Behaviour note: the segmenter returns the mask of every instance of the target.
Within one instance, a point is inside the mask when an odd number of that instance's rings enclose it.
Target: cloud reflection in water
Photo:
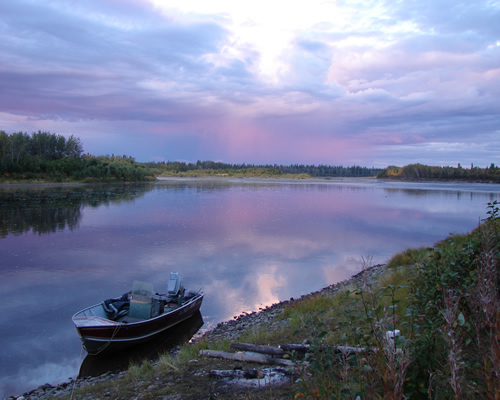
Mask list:
[[[134,280],[152,281],[157,292],[165,291],[170,271],[180,272],[186,287],[195,291],[202,288],[206,295],[201,311],[206,328],[246,311],[250,312],[282,300],[300,296],[345,279],[359,271],[361,257],[371,255],[375,263],[383,263],[398,250],[436,243],[452,232],[463,233],[475,228],[479,219],[485,216],[487,202],[498,197],[498,185],[491,185],[489,193],[477,185],[438,187],[431,190],[400,189],[372,181],[339,184],[335,182],[318,184],[304,183],[279,184],[273,183],[256,184],[246,183],[219,184],[161,183],[137,187],[117,186],[114,192],[109,188],[102,193],[106,201],[100,202],[87,193],[85,202],[79,204],[72,195],[67,203],[59,191],[55,207],[76,207],[78,213],[46,213],[40,204],[27,214],[17,204],[17,213],[10,213],[9,221],[23,226],[22,232],[3,222],[3,232],[8,232],[0,241],[2,279],[0,289],[6,301],[0,316],[1,352],[5,361],[0,368],[3,386],[23,379],[30,387],[19,385],[25,389],[73,376],[78,372],[70,373],[80,352],[80,344],[71,321],[71,315],[84,307],[128,291]],[[44,215],[78,215],[77,220],[71,219],[73,229],[51,229],[44,232],[37,218],[37,232],[30,230],[31,220],[15,220],[36,215],[37,209]],[[23,371],[29,371],[32,380],[27,380]],[[52,376],[43,375],[38,367]]]

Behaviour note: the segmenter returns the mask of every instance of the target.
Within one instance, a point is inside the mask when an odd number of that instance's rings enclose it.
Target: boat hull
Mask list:
[[[179,307],[156,317],[147,320],[136,322],[117,322],[106,319],[99,316],[88,316],[86,311],[99,306],[93,306],[81,311],[73,316],[73,321],[79,335],[88,354],[93,355],[99,354],[103,352],[112,352],[122,350],[129,347],[152,339],[159,334],[185,320],[201,309],[200,308],[203,300],[203,294],[197,294],[187,302]]]

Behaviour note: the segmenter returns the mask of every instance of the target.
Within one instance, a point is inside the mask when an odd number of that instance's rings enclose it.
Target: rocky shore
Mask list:
[[[268,329],[277,329],[281,323],[286,325],[287,321],[275,318],[280,315],[289,304],[317,295],[328,297],[344,290],[358,287],[363,281],[374,282],[385,270],[385,264],[379,264],[366,269],[346,280],[301,297],[280,302],[256,312],[242,314],[229,321],[219,323],[215,328],[197,336],[192,340],[205,340],[209,343],[221,340],[233,340],[238,338],[244,331],[264,326]],[[44,384],[35,389],[21,395],[8,397],[4,400],[46,400],[69,395],[76,389],[91,386],[97,383],[123,377],[127,372],[123,371],[118,373],[106,373],[97,377],[91,377],[81,378],[56,385]],[[138,382],[138,389],[147,391],[155,383]],[[106,393],[105,398],[112,398],[110,393]],[[168,381],[161,384],[170,384]],[[89,396],[89,400],[94,398]]]

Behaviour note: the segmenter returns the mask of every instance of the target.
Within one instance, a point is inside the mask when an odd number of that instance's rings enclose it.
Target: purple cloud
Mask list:
[[[0,128],[8,132],[46,130],[80,137],[86,150],[94,154],[131,154],[139,160],[216,160],[253,163],[314,163],[378,165],[424,162],[430,164],[464,164],[486,165],[499,162],[500,78],[500,7],[492,2],[443,1],[363,2],[312,3],[306,8],[292,8],[286,20],[237,15],[231,9],[209,11],[205,3],[198,13],[184,8],[182,2],[170,8],[144,0],[81,1],[74,5],[63,1],[7,0],[0,2]],[[292,20],[295,11],[304,18]]]

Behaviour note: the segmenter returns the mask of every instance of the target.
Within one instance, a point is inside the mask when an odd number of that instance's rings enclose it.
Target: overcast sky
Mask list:
[[[80,137],[85,151],[94,154],[124,154],[134,156],[138,161],[211,160],[238,163],[295,163],[374,166],[401,165],[417,162],[432,165],[500,165],[500,0],[296,0],[199,0],[0,0],[0,130],[31,132],[38,130]]]

